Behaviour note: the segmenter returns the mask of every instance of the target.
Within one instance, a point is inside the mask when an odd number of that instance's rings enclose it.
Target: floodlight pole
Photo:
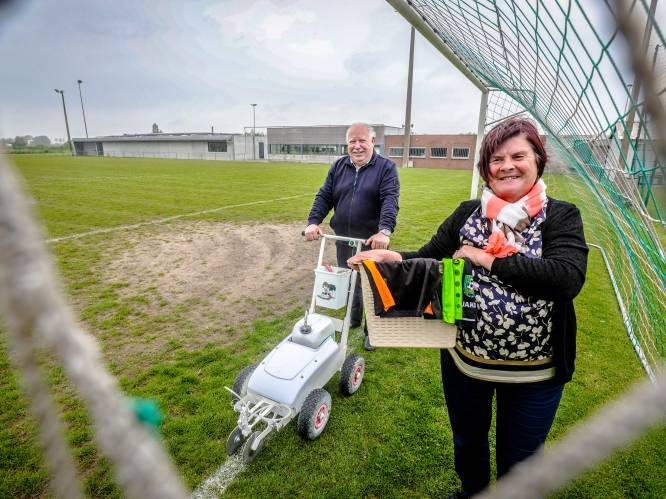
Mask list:
[[[84,124],[86,136],[86,138],[89,138],[88,133],[86,120],[83,102],[82,96],[81,87],[82,80],[78,79],[80,80],[77,80],[79,93],[80,95],[80,99],[81,105]]]
[[[472,168],[473,168],[473,174],[470,195],[470,199],[476,199],[478,194],[478,189],[480,174],[478,166],[480,150],[480,146],[484,136],[486,116],[487,116],[488,90],[482,91],[477,130],[475,149]]]
[[[255,139],[256,129],[255,131],[256,125],[256,109],[257,103],[252,103],[254,104],[249,104],[252,106],[253,110],[253,130],[252,134],[253,154],[253,160],[256,160]]]
[[[469,66],[452,51],[444,41],[440,33],[436,32],[412,6],[410,0],[386,0],[394,8],[413,26],[420,32],[423,37],[427,40],[439,51],[465,76],[482,92],[487,90],[486,86],[472,71]]]
[[[409,167],[409,153],[411,138],[411,115],[412,93],[413,71],[415,33],[415,29],[412,25],[411,30],[408,72],[407,91],[405,117],[405,126],[403,146],[402,168]]]
[[[386,0],[393,7],[435,47],[439,51],[473,84],[482,92],[481,107],[479,118],[479,125],[477,131],[477,139],[474,162],[478,161],[477,157],[485,126],[488,92],[488,87],[457,54],[452,51],[441,34],[432,27],[422,15],[418,13],[409,0]],[[478,179],[479,173],[474,166],[473,181],[471,192],[471,197],[475,199],[478,189]]]
[[[74,152],[71,139],[66,110],[66,107],[64,97],[64,90],[60,89],[54,89],[54,91],[60,94],[62,101],[63,108],[66,127],[68,141],[69,149],[70,147],[70,152],[73,157],[74,153]]]

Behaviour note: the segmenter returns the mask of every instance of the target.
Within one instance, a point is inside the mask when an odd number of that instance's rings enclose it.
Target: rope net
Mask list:
[[[423,23],[419,28],[431,41],[440,42],[453,52],[459,66],[467,70],[490,92],[486,120],[486,128],[504,117],[524,113],[536,120],[547,137],[546,141],[552,158],[546,180],[552,193],[557,197],[575,201],[583,214],[588,242],[601,247],[614,284],[629,336],[650,378],[663,366],[666,337],[666,266],[664,254],[664,202],[666,198],[666,175],[657,155],[655,127],[645,110],[645,92],[631,68],[627,40],[618,30],[615,3],[562,0],[411,0],[407,2],[388,0],[395,7],[414,11]],[[630,4],[632,21],[645,28],[640,50],[650,65],[662,108],[666,89],[666,59],[663,36],[645,0],[638,0]]]

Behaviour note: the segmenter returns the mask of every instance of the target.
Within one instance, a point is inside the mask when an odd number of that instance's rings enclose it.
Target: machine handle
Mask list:
[[[324,239],[338,240],[350,242],[355,243],[359,243],[364,244],[367,239],[352,238],[343,236],[331,235],[325,234],[321,234],[321,237],[326,238]],[[305,231],[302,231],[300,235],[305,236]]]

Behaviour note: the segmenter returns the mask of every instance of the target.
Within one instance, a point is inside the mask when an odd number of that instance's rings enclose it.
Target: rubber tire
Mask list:
[[[353,353],[346,358],[341,370],[339,384],[342,395],[346,396],[350,396],[354,394],[362,384],[365,368],[365,361],[363,357],[357,353]]]
[[[254,441],[262,432],[258,430],[250,434],[243,447],[243,461],[246,465],[252,462],[261,450],[264,444],[265,439],[262,440],[258,448],[254,452],[251,448],[251,446]]]
[[[250,377],[256,368],[256,365],[249,365],[242,369],[237,376],[234,382],[232,389],[233,391],[242,397],[246,396],[248,383]],[[238,401],[238,397],[232,394],[232,406]]]
[[[324,389],[320,388],[312,391],[306,398],[299,414],[297,426],[300,436],[304,439],[309,440],[313,440],[319,437],[326,427],[329,419],[332,405],[332,400],[330,394]]]

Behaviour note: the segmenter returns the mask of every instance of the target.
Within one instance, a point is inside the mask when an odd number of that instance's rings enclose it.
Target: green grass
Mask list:
[[[236,423],[224,385],[230,386],[241,367],[259,360],[289,331],[305,304],[289,307],[287,313],[223,331],[225,341],[201,342],[193,349],[186,339],[204,335],[206,322],[220,319],[209,314],[194,319],[187,309],[206,311],[206,303],[189,302],[174,307],[154,285],[127,294],[127,283],[105,281],[102,270],[134,239],[152,234],[152,226],[132,230],[133,239],[123,232],[100,234],[50,245],[67,292],[86,328],[100,340],[107,363],[129,395],[156,398],[166,416],[161,428],[162,439],[189,487],[195,487],[225,461],[225,439]],[[334,378],[328,387],[334,399],[330,425],[316,442],[302,442],[292,424],[271,437],[256,460],[229,486],[227,497],[443,497],[457,488],[449,423],[442,394],[437,350],[380,349],[366,355],[367,371],[363,386],[352,398],[341,398]],[[303,222],[327,170],[325,165],[237,163],[39,156],[12,157],[25,179],[50,238],[256,201],[301,195],[294,199],[221,210],[187,218],[194,221],[246,223],[267,222]],[[549,441],[560,438],[569,429],[644,375],[627,339],[600,255],[592,250],[587,282],[576,302],[579,327],[577,371],[567,387]],[[7,359],[5,339],[0,339],[0,497],[34,497],[47,495],[47,478],[35,432]],[[664,497],[666,490],[665,430],[660,427],[561,491],[555,497]],[[392,244],[399,249],[412,249],[427,241],[447,214],[468,195],[470,176],[466,172],[410,169],[400,171],[402,187],[398,230]],[[87,494],[93,497],[120,497],[107,462],[97,452],[89,417],[53,359],[45,358],[51,384],[57,394],[71,448],[79,466]],[[350,348],[360,350],[362,337],[354,329]],[[175,328],[183,334],[160,342],[166,331]],[[552,181],[552,196],[567,192]],[[128,343],[137,347],[121,351]]]

